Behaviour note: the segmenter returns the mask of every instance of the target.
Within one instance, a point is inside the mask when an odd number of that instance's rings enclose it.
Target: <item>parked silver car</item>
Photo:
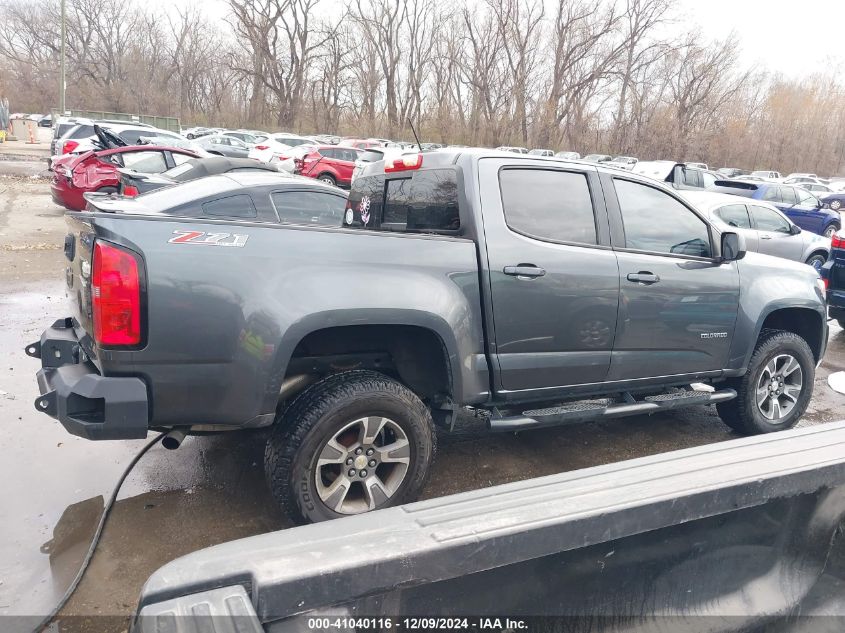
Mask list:
[[[703,191],[684,190],[677,192],[700,211],[716,222],[730,227],[745,236],[748,251],[752,251],[796,261],[802,261],[819,269],[827,260],[831,249],[831,239],[807,231],[803,231],[786,216],[773,206],[760,200],[742,199],[732,195]]]

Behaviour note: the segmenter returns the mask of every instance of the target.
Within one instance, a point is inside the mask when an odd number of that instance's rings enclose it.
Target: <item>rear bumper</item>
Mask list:
[[[58,321],[42,333],[40,340],[26,347],[25,351],[30,356],[41,359],[42,368],[35,374],[41,395],[35,400],[35,408],[58,420],[69,433],[92,440],[121,439],[139,439],[147,436],[149,413],[147,389],[143,380],[135,377],[106,377],[101,375],[94,364],[89,361],[81,350],[70,319],[66,318]]]

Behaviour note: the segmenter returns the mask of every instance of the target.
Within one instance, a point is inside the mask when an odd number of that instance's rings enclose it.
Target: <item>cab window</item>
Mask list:
[[[670,195],[656,188],[636,182],[614,179],[617,196],[622,217],[625,235],[626,248],[657,253],[710,258],[712,254],[709,230],[705,222],[692,211]]]

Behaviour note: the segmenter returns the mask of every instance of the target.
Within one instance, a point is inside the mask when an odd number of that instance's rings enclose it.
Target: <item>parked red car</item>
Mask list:
[[[119,168],[126,167],[145,173],[160,173],[199,156],[192,151],[169,147],[144,145],[122,147],[97,151],[92,150],[79,155],[66,155],[53,158],[53,180],[51,186],[52,199],[56,203],[68,209],[77,211],[86,209],[86,202],[82,194],[89,192],[117,192],[120,177]]]
[[[302,157],[294,157],[294,173],[300,175],[318,179],[333,185],[347,187],[351,185],[352,175],[360,150],[350,147],[326,145],[310,146]]]

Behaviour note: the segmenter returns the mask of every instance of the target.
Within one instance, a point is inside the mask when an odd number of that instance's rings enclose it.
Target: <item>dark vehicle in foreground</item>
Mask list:
[[[831,239],[831,254],[829,259],[822,267],[821,274],[827,289],[827,298],[829,317],[838,321],[839,325],[845,328],[845,233],[837,232]]]
[[[156,174],[181,165],[190,160],[196,158],[196,154],[179,148],[143,145],[141,146],[127,146],[97,151],[91,151],[78,155],[72,154],[55,158],[52,172],[51,193],[53,201],[69,210],[80,211],[86,208],[85,193],[116,193],[119,188],[121,168],[130,168],[138,173]]]
[[[487,415],[491,431],[508,432],[713,403],[723,421],[743,434],[769,433],[795,426],[811,401],[815,371],[827,345],[826,307],[821,280],[811,266],[747,252],[741,235],[709,221],[667,186],[629,172],[582,163],[480,150],[448,150],[408,155],[365,166],[353,184],[340,228],[283,224],[269,174],[227,174],[194,181],[132,199],[107,200],[83,214],[68,213],[67,282],[76,306],[26,349],[41,360],[36,408],[58,419],[70,433],[93,439],[143,438],[150,430],[168,430],[166,445],[177,446],[186,433],[271,426],[264,466],[272,495],[297,522],[320,521],[404,503],[420,494],[436,451],[435,423],[451,428],[458,410],[466,406]],[[268,193],[260,198],[242,190],[260,184]],[[340,190],[309,180],[325,196]]]
[[[122,168],[118,170],[120,179],[117,192],[122,195],[134,196],[172,185],[213,175],[247,171],[259,171],[274,172],[278,171],[274,166],[247,158],[230,158],[219,156],[210,156],[206,158],[196,158],[188,160],[172,168],[160,173],[146,173],[130,168]]]
[[[827,208],[827,204],[802,187],[787,185],[774,182],[743,180],[719,180],[712,190],[720,192],[767,202],[779,209],[801,228],[829,238],[842,227],[841,218],[838,212]]]
[[[168,563],[149,578],[142,590],[131,631],[137,633],[183,630],[270,632],[341,628],[524,631],[671,632],[799,633],[842,630],[845,576],[845,424],[839,422],[786,431],[767,438],[745,438],[452,495],[316,525],[264,534],[207,548]]]

